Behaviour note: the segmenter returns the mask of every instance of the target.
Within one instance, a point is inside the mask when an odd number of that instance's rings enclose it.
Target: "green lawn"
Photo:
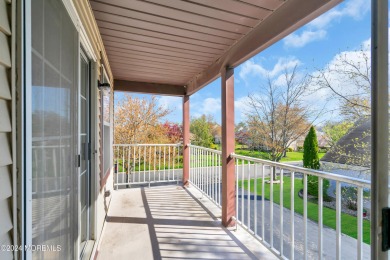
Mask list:
[[[269,155],[267,152],[259,151],[253,151],[245,149],[237,148],[237,146],[235,151],[237,154],[246,156],[253,157],[261,159],[270,160]],[[287,152],[287,157],[283,157],[280,162],[300,161],[304,160],[303,159],[303,153],[301,152]],[[319,153],[319,158],[321,159],[325,154],[326,153]]]
[[[356,239],[357,237],[357,217],[352,216],[347,214],[341,213],[341,232]],[[303,189],[302,179],[298,179],[296,178],[294,182],[294,190],[296,195],[294,197],[295,212],[303,215],[303,200],[298,195],[299,190]],[[323,210],[323,224],[331,228],[336,229],[336,211],[332,209],[324,207]],[[283,190],[283,206],[286,208],[291,209],[291,198],[290,194],[291,186],[291,177],[284,177]],[[318,205],[313,202],[308,202],[308,209],[307,207],[308,218],[316,222],[318,221]],[[363,224],[363,239],[365,243],[370,244],[370,222],[364,219]],[[280,184],[274,184],[273,189],[274,189],[273,196],[274,203],[280,203]],[[260,177],[257,181],[257,189],[258,195],[261,195],[262,189],[262,180]],[[270,185],[265,183],[265,199],[270,199]],[[254,193],[254,178],[250,182],[250,191]],[[248,181],[244,181],[244,188],[247,189]],[[242,187],[242,181],[239,181],[239,187]]]

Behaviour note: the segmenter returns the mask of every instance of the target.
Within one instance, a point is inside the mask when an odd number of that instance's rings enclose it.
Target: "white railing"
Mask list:
[[[370,189],[370,183],[367,181],[335,174],[264,160],[234,154],[230,156],[235,159],[236,169],[236,217],[237,223],[246,229],[256,238],[282,258],[294,259],[295,257],[301,259],[323,259],[324,255],[323,216],[324,203],[323,184],[326,179],[335,183],[336,237],[330,238],[336,241],[336,248],[325,248],[328,255],[331,251],[335,252],[332,258],[343,259],[341,252],[341,240],[342,185],[349,185],[357,188],[357,238],[356,255],[357,259],[363,259],[363,189]],[[318,206],[317,241],[309,241],[317,248],[308,248],[308,232],[316,232],[308,229],[308,176],[318,176]],[[295,203],[296,193],[294,185],[297,178],[303,180],[303,222],[296,223]],[[284,191],[290,192],[289,210],[285,210]],[[290,188],[283,186],[285,178],[290,178]],[[277,204],[274,190],[278,187],[280,191]],[[269,192],[265,195],[266,185],[269,186]],[[261,194],[258,194],[258,185],[261,185]],[[295,236],[295,230],[299,231],[299,237]],[[271,177],[277,175],[277,182]],[[314,225],[311,220],[310,227]],[[289,230],[284,230],[287,225]],[[275,215],[276,210],[279,215]],[[285,216],[286,211],[289,216]]]
[[[368,193],[371,187],[368,181],[331,173],[234,154],[229,155],[235,160],[236,194],[236,223],[241,226],[282,259],[345,259],[345,250],[353,251],[353,259],[363,259],[369,255],[369,246],[363,242],[369,239],[363,236],[363,196],[364,192]],[[121,185],[144,184],[164,182],[180,182],[182,177],[182,146],[178,144],[135,144],[133,145],[114,145],[114,161],[115,167],[114,184],[118,189]],[[198,189],[205,196],[221,208],[222,202],[222,185],[221,151],[206,148],[193,145],[189,145],[190,159],[190,172],[189,180],[192,186]],[[342,229],[341,221],[345,196],[343,191],[347,187],[355,188],[356,224],[356,239],[341,234],[349,234]],[[333,229],[328,228],[324,229],[324,211],[330,213],[325,196],[331,200],[334,205],[332,211],[335,220]],[[309,196],[308,191],[308,180],[311,176],[318,176],[318,196]],[[324,193],[323,184],[329,182],[334,193]],[[313,203],[318,217],[313,219],[310,215],[313,211]],[[302,191],[298,192],[298,185],[302,187]],[[345,239],[349,240],[344,244]]]
[[[217,150],[210,149],[193,145],[189,145],[190,151],[190,183],[199,190],[212,201],[218,206],[221,207],[221,187],[222,189],[221,182],[221,152]]]
[[[182,148],[181,144],[113,144],[114,159],[114,187],[127,186],[134,184],[147,184],[169,182],[174,182],[178,183],[182,177]]]

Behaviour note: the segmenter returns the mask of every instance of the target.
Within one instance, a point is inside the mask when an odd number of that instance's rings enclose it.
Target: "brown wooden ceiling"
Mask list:
[[[327,1],[285,0],[147,0],[143,1],[131,0],[91,0],[90,2],[103,40],[113,74],[115,79],[125,81],[155,83],[185,86],[192,85],[190,94],[217,77],[222,66],[236,66],[245,58],[252,56],[269,44],[271,40],[275,41],[294,27],[301,26],[304,21],[314,18],[340,1],[336,0]],[[272,39],[264,40],[256,45],[259,37],[264,33],[255,31],[268,19],[274,16],[274,20],[286,15],[288,11],[292,12],[297,11],[296,18],[290,20],[286,17],[286,25],[277,31]],[[274,26],[268,26],[265,31],[272,31]],[[288,2],[296,2],[302,6],[293,5]],[[279,16],[275,15],[280,8]],[[294,6],[296,10],[290,10]],[[254,35],[256,40],[251,39]],[[289,6],[283,9],[285,5]]]

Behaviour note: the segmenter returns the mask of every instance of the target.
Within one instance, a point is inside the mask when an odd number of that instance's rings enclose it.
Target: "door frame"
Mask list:
[[[81,62],[83,58],[88,64],[88,75],[87,90],[85,94],[87,99],[88,113],[86,120],[88,120],[88,126],[87,130],[88,140],[91,146],[92,140],[91,134],[92,132],[92,126],[91,122],[92,112],[91,99],[92,101],[91,88],[92,84],[91,69],[91,61],[83,47],[80,42],[79,53],[79,61],[78,102],[78,154],[82,156],[83,148],[80,135],[81,131],[81,121],[85,115],[82,115],[81,106],[81,88],[84,86],[81,86],[81,68]],[[86,193],[87,197],[87,242],[82,249],[80,248],[81,238],[81,203],[80,199],[82,190],[80,185],[80,181],[81,167],[79,167],[78,172],[78,186],[79,186],[77,199],[78,207],[77,213],[79,226],[78,231],[78,254],[80,259],[82,255],[89,252],[83,252],[87,249],[87,245],[92,238],[91,233],[92,213],[91,215],[92,190],[91,192],[92,184],[91,178],[92,174],[92,148],[90,151],[90,159],[88,160],[87,171],[87,185],[88,189]]]

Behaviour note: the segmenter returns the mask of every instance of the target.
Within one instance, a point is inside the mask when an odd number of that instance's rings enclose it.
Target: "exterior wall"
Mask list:
[[[10,0],[0,0],[0,148],[0,223],[0,245],[6,244],[10,245],[14,244],[14,238],[15,224],[13,220],[13,211],[15,207],[13,195],[13,180],[14,166],[13,145],[15,131],[12,126],[12,119],[14,115],[14,108],[13,82],[14,76],[12,75],[13,71],[11,67],[13,63],[13,40],[11,36],[11,22],[13,10]],[[13,253],[0,251],[0,259],[13,259]]]

